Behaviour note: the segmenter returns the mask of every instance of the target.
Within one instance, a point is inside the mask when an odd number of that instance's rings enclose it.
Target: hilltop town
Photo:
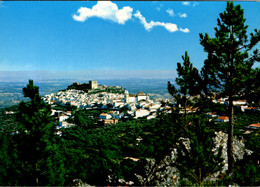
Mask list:
[[[99,121],[101,121],[105,124],[117,123],[121,118],[127,118],[131,117],[136,118],[144,117],[147,119],[151,119],[156,118],[156,114],[158,110],[166,112],[170,112],[170,107],[161,104],[164,102],[170,102],[170,99],[155,99],[151,100],[148,95],[141,91],[135,94],[129,94],[129,92],[121,87],[117,86],[112,86],[98,85],[96,81],[89,81],[89,84],[85,83],[84,84],[74,83],[65,90],[60,91],[56,93],[49,94],[44,96],[43,100],[50,105],[55,106],[56,104],[64,106],[73,106],[79,109],[84,109],[88,110],[93,109],[113,110],[106,113],[101,113],[99,117]],[[56,113],[60,113],[59,117],[59,121],[61,125],[67,124],[66,120],[71,116],[70,113],[53,110],[53,116]],[[128,112],[123,112],[122,108],[123,109]]]
[[[55,3],[51,7],[49,2],[43,3],[0,2],[2,30],[0,36],[1,45],[0,98],[0,186],[260,186],[260,34],[257,5],[230,1],[223,3],[183,2],[151,2],[146,3],[101,1],[88,3]]]
[[[173,99],[150,99],[149,95],[141,91],[135,94],[130,93],[125,89],[119,86],[112,86],[100,85],[95,81],[89,81],[89,83],[74,83],[64,90],[43,96],[43,101],[53,106],[59,105],[62,106],[71,106],[78,110],[97,110],[101,111],[100,115],[98,116],[97,123],[107,125],[117,123],[122,119],[126,120],[130,118],[136,119],[139,118],[144,118],[148,120],[156,118],[158,111],[165,113],[171,113],[173,108],[172,107],[175,103]],[[73,126],[74,124],[67,122],[71,117],[71,111],[64,111],[52,109],[52,115],[56,116],[60,124],[60,128]],[[236,100],[233,104],[243,112],[251,112],[260,110],[258,107],[249,107],[246,100]],[[210,118],[214,118],[216,122],[228,122],[229,118],[226,116],[211,112],[206,113]],[[227,97],[218,99],[213,98],[212,102],[224,105],[228,105]],[[186,113],[192,113],[197,112],[199,108],[190,106],[186,108]],[[248,128],[259,128],[260,125],[252,124]],[[180,106],[180,113],[185,113],[185,108]]]
[[[43,96],[40,96],[43,102],[47,103],[50,111],[51,118],[55,125],[55,133],[60,140],[72,141],[77,144],[86,141],[94,144],[86,144],[82,150],[90,146],[92,151],[100,150],[94,146],[103,146],[99,142],[105,141],[109,152],[114,149],[112,145],[116,144],[120,145],[116,151],[127,150],[122,153],[122,162],[129,161],[141,164],[139,154],[142,153],[143,146],[148,147],[150,146],[158,148],[156,142],[161,140],[160,146],[165,144],[164,138],[171,138],[171,134],[183,131],[177,131],[173,129],[169,131],[175,114],[183,117],[186,112],[190,117],[195,116],[199,118],[201,107],[190,105],[185,108],[181,105],[177,105],[176,100],[172,99],[151,99],[148,94],[141,91],[133,94],[124,88],[119,86],[113,86],[99,85],[97,81],[89,81],[89,83],[74,83],[63,90]],[[254,107],[245,100],[239,99],[233,101],[235,107],[238,112],[236,116],[239,120],[236,121],[236,135],[234,141],[234,154],[239,160],[243,160],[246,154],[253,155],[258,154],[253,147],[246,147],[243,138],[249,139],[254,138],[260,126],[258,122],[259,107]],[[229,117],[216,108],[204,113],[203,117],[214,130],[210,132],[214,134],[212,141],[214,141],[217,147],[224,147],[221,153],[223,160],[223,167],[221,172],[226,172],[228,168],[227,144],[226,144],[228,137],[225,130]],[[15,126],[19,112],[7,109],[2,114],[1,118],[3,122],[2,131],[10,129],[12,137],[19,136],[20,132]],[[229,103],[228,98],[222,98],[212,97],[211,102],[226,109]],[[200,129],[199,125],[194,121],[188,121],[189,128]],[[178,176],[177,172],[175,167],[170,167],[164,171],[167,173],[177,173],[172,176]],[[129,179],[129,181],[118,180],[120,184],[137,184],[137,181],[133,182]],[[189,96],[189,100],[196,100],[200,96]],[[170,183],[177,184],[177,177]],[[215,172],[209,180],[215,180]],[[183,138],[186,134],[180,134],[182,140],[188,140]],[[173,147],[170,140],[166,146]],[[149,156],[147,162],[153,161]],[[216,151],[212,146],[209,150]],[[177,151],[173,151],[171,154],[175,155]],[[155,150],[151,154],[158,154]],[[165,160],[166,165],[171,162]],[[132,154],[137,148],[138,152]],[[165,175],[163,178],[171,179]],[[80,140],[72,140],[76,138],[80,138]],[[102,160],[107,158],[101,156]],[[70,150],[77,150],[77,147]],[[94,139],[98,137],[98,142]],[[29,130],[24,133],[28,134]],[[166,120],[170,119],[170,123]],[[24,105],[21,102],[20,106]],[[149,149],[144,150],[149,152]],[[163,165],[159,164],[160,168]],[[165,182],[164,185],[170,182]]]

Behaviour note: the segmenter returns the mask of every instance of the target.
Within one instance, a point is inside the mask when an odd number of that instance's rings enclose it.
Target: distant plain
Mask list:
[[[99,84],[103,85],[116,86],[121,86],[126,89],[132,94],[137,94],[140,90],[147,94],[149,94],[151,99],[158,98],[169,98],[170,96],[167,90],[167,82],[169,81],[173,82],[175,75],[175,71],[156,71],[140,71],[112,72],[97,71],[95,72],[91,71],[71,72],[58,72],[56,75],[55,72],[44,72],[40,71],[22,72],[0,72],[0,108],[8,107],[17,104],[24,99],[22,92],[22,88],[25,87],[29,79],[34,79],[35,85],[39,86],[40,95],[44,95],[56,92],[67,88],[67,86],[75,82],[84,83],[90,80],[97,80]]]

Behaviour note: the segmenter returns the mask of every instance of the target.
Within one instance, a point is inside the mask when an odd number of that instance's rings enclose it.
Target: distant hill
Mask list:
[[[118,86],[126,89],[131,93],[135,94],[140,91],[142,91],[146,94],[150,94],[150,98],[169,98],[171,97],[168,92],[167,87],[167,82],[169,81],[174,82],[174,79],[159,78],[149,79],[130,78],[128,79],[101,79],[103,80],[96,79],[100,85],[114,86]],[[28,84],[28,78],[24,81],[21,80],[16,82],[15,81],[3,82],[0,81],[0,107],[6,107],[11,106],[18,103],[22,100],[24,100],[22,92],[22,88]],[[40,95],[44,95],[57,92],[57,91],[67,89],[67,87],[75,82],[80,82],[82,83],[87,82],[91,79],[86,80],[72,79],[49,79],[44,81],[38,80],[35,81],[35,85],[39,86]]]
[[[79,81],[94,80],[115,80],[146,79],[175,79],[177,74],[175,70],[143,70],[133,71],[135,70],[129,71],[115,71],[117,70],[109,71],[97,70],[93,71],[89,70],[83,70],[81,71],[0,71],[0,82],[26,82],[30,79],[33,79],[35,81],[49,81],[54,80],[58,81],[65,80],[70,80],[74,82],[77,80]]]

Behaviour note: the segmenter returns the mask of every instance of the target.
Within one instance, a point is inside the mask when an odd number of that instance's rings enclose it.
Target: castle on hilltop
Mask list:
[[[69,86],[68,85],[68,89],[84,90],[89,90],[98,89],[98,86],[97,81],[90,80],[89,83],[85,83],[81,84],[76,82]]]
[[[97,81],[90,80],[89,83],[91,89],[97,89],[98,87]]]
[[[77,90],[81,90],[87,93],[107,92],[112,93],[123,93],[124,91],[124,89],[120,86],[111,86],[101,85],[97,83],[98,82],[94,80],[90,80],[89,83],[84,83],[82,84],[75,82],[71,85],[68,86],[67,90],[71,90],[73,89]]]

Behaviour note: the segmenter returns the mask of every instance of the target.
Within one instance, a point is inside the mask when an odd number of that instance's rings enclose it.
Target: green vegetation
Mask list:
[[[24,96],[30,98],[30,102],[26,103],[22,102],[20,103],[17,116],[18,126],[18,133],[13,136],[17,141],[17,155],[20,162],[18,166],[20,169],[20,175],[18,175],[18,181],[17,181],[19,185],[57,185],[63,183],[64,179],[63,160],[59,151],[59,146],[56,141],[57,141],[57,135],[55,134],[55,130],[56,124],[51,115],[51,110],[50,106],[44,103],[39,94],[39,87],[35,86],[34,85],[32,80],[30,80],[28,85],[23,90]]]
[[[88,83],[80,84],[76,82],[71,85],[69,85],[67,89],[74,89],[76,90],[89,91],[87,90],[91,89],[89,84]]]
[[[234,110],[233,104],[234,96],[240,94],[245,94],[246,83],[248,83],[249,76],[253,70],[252,67],[255,62],[259,61],[259,50],[254,48],[260,39],[260,31],[255,30],[255,32],[250,34],[250,38],[248,37],[247,32],[248,27],[245,23],[244,12],[240,5],[234,6],[233,2],[228,2],[226,9],[223,13],[220,13],[220,19],[217,19],[217,27],[215,27],[215,37],[210,38],[208,34],[200,34],[200,44],[204,47],[204,51],[208,54],[208,56],[204,63],[204,67],[202,68],[203,74],[206,78],[208,80],[204,86],[217,93],[221,96],[227,96],[229,101],[229,108],[228,113],[229,119],[229,131],[228,148],[229,172],[232,173],[234,168],[233,147],[233,142],[234,120],[233,114]],[[253,54],[249,54],[251,50],[253,50]],[[256,88],[250,88],[253,90]]]
[[[68,104],[62,105],[57,103],[51,108],[55,110],[68,111],[73,111],[77,110],[77,107],[76,106],[72,106]]]
[[[56,135],[55,123],[50,114],[50,105],[44,104],[39,95],[36,87],[31,80],[24,90],[24,95],[30,97],[30,102],[21,102],[20,105],[12,108],[17,114],[6,114],[2,110],[1,117],[1,126],[3,130],[0,135],[2,143],[0,161],[2,166],[0,180],[1,185],[70,185],[75,178],[92,185],[121,185],[118,179],[134,182],[134,185],[156,185],[165,178],[171,178],[177,174],[170,173],[162,174],[170,167],[176,167],[180,174],[180,184],[209,184],[204,179],[211,174],[220,169],[223,163],[219,154],[214,155],[212,151],[214,145],[212,139],[221,126],[207,121],[205,117],[195,114],[187,115],[187,120],[192,123],[186,127],[184,117],[176,113],[169,115],[159,113],[157,118],[152,120],[140,119],[123,122],[106,127],[96,126],[94,120],[100,113],[106,111],[98,110],[82,110],[76,111],[72,118],[75,126],[62,130],[62,136]],[[244,157],[252,161],[243,160],[236,163],[236,175],[232,178],[232,182],[243,184],[248,181],[252,184],[256,184],[259,167],[253,163],[257,162],[257,153],[259,139],[258,134],[244,136],[248,146],[255,154]],[[254,123],[260,120],[257,114],[237,113],[237,119],[250,123]],[[191,150],[185,148],[182,141],[188,138],[190,142]],[[255,178],[246,177],[239,177],[244,169]],[[227,179],[219,179],[213,184],[229,184]],[[177,150],[176,158],[172,160],[168,158],[173,150]],[[13,121],[11,129],[4,126],[9,120]],[[248,168],[244,168],[244,162]]]
[[[190,106],[192,101],[187,97],[196,95],[200,93],[199,86],[200,79],[197,68],[193,68],[193,66],[188,55],[187,51],[186,51],[185,56],[181,56],[184,62],[182,67],[181,63],[177,63],[178,69],[177,67],[178,76],[175,81],[179,86],[181,88],[177,89],[176,90],[175,86],[168,82],[168,87],[169,93],[173,96],[176,101],[176,108],[180,105],[185,108],[184,109],[184,117],[186,120],[187,112],[187,107]]]
[[[81,84],[74,82],[76,83],[72,83],[74,84],[68,86],[67,90],[71,89],[80,90],[87,93],[92,94],[101,93],[99,92],[115,93],[121,94],[124,93],[124,89],[122,88],[118,88],[114,86],[107,86],[99,85],[99,87],[95,89],[91,89],[89,84],[87,83]]]
[[[102,92],[112,93],[116,94],[116,93],[120,94],[124,93],[124,90],[122,88],[110,87],[106,87],[102,89],[96,89],[89,92],[90,94],[94,94]]]
[[[222,170],[223,165],[223,159],[221,155],[222,151],[222,147],[221,146],[215,150],[216,154],[212,151],[216,146],[211,138],[215,136],[214,131],[207,126],[208,120],[205,116],[196,116],[196,118],[193,118],[189,125],[187,129],[185,129],[185,134],[188,139],[182,139],[178,140],[176,165],[180,172],[181,178],[186,179],[182,181],[184,185],[189,185],[197,184],[201,185],[206,183],[214,173]],[[190,144],[187,143],[190,142]]]
[[[68,106],[55,105],[54,109],[59,110],[72,111],[72,117],[67,121],[75,124],[72,127],[57,129],[58,124],[51,114],[51,106],[45,103],[40,96],[39,89],[31,79],[23,91],[24,98],[28,98],[28,102],[21,101],[19,105],[0,110],[0,167],[0,185],[45,186],[54,186],[73,185],[74,179],[79,179],[85,183],[98,186],[113,185],[129,185],[130,181],[136,186],[181,185],[251,185],[256,186],[260,184],[259,148],[260,142],[259,130],[254,130],[249,134],[245,133],[247,125],[260,122],[260,116],[259,111],[242,113],[239,109],[233,109],[232,102],[229,106],[212,103],[210,96],[228,96],[230,101],[237,97],[259,96],[259,85],[259,70],[252,68],[253,63],[258,60],[258,50],[254,51],[251,57],[248,53],[260,39],[258,30],[247,41],[245,21],[242,9],[228,2],[226,11],[220,17],[216,31],[215,38],[211,38],[206,34],[201,36],[201,43],[208,54],[208,57],[200,73],[192,66],[187,51],[183,57],[184,65],[178,64],[178,77],[175,82],[181,87],[177,89],[168,81],[169,93],[184,107],[188,106],[188,97],[199,94],[192,104],[198,108],[198,112],[181,114],[175,109],[169,115],[158,111],[157,118],[151,120],[141,119],[132,119],[124,121],[105,127],[97,124],[97,116],[109,110],[81,110]],[[223,170],[224,161],[222,147],[226,142],[218,145],[214,140],[218,131],[228,132],[228,171]],[[244,141],[246,150],[242,159],[233,159],[233,136]],[[229,115],[231,123],[215,123],[214,118],[211,122],[206,115],[205,112],[216,112],[221,115]],[[246,84],[249,80],[253,82],[254,88]],[[117,91],[109,87],[110,92]],[[258,100],[252,99],[255,105]],[[252,72],[250,77],[245,76]],[[126,112],[126,107],[121,110]],[[11,110],[15,113],[7,113]]]

